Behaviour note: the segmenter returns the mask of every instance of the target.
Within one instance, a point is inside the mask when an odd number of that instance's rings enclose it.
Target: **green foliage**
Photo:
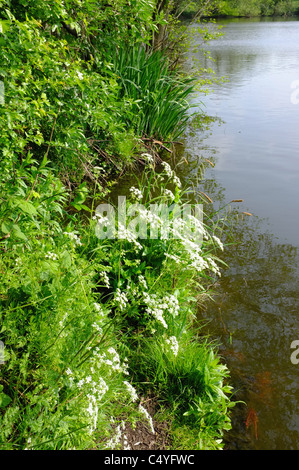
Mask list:
[[[186,122],[189,117],[188,112],[189,106],[187,99],[193,90],[195,81],[189,78],[178,78],[176,73],[170,70],[169,62],[165,55],[159,51],[148,53],[142,48],[136,46],[129,48],[123,48],[116,52],[113,58],[114,70],[119,79],[120,89],[120,97],[132,103],[130,111],[128,124],[132,125],[137,135],[161,139],[177,140],[185,128]]]
[[[227,0],[223,1],[218,10],[218,13],[222,15],[233,16],[283,16],[291,15],[295,13],[296,6],[292,0]]]
[[[204,282],[219,273],[217,253],[222,244],[213,234],[213,227],[205,227],[205,241],[201,249],[186,237],[168,239],[162,236],[166,229],[163,219],[159,220],[159,237],[155,239],[139,239],[135,232],[119,224],[123,237],[109,239],[97,237],[100,221],[86,201],[91,194],[88,180],[96,181],[95,195],[103,199],[103,187],[115,168],[119,172],[138,155],[146,162],[151,155],[143,154],[142,138],[175,139],[183,132],[188,115],[187,97],[193,90],[193,79],[178,77],[163,52],[151,52],[151,41],[160,24],[168,24],[162,10],[155,16],[155,2],[114,0],[108,4],[93,0],[0,0],[0,80],[4,83],[5,95],[0,104],[0,339],[5,347],[0,379],[0,449],[62,449],[117,448],[123,444],[115,431],[124,421],[133,423],[143,418],[137,403],[139,398],[128,376],[138,358],[136,345],[148,342],[157,353],[153,358],[144,356],[140,374],[149,368],[153,377],[154,390],[158,391],[164,383],[173,403],[180,403],[182,392],[188,385],[190,405],[197,402],[196,420],[190,418],[190,406],[184,406],[186,425],[192,424],[201,432],[203,416],[198,405],[200,397],[206,408],[209,398],[213,403],[213,409],[221,418],[215,420],[213,436],[227,426],[223,416],[224,405],[215,398],[228,390],[219,384],[226,373],[204,347],[184,344],[184,332],[189,326],[196,300],[204,295]],[[180,203],[186,197],[175,174],[166,161],[158,173],[151,158],[138,188],[132,188],[130,204],[142,195],[145,209],[138,216],[148,218],[151,202]],[[183,359],[174,359],[172,354],[178,339]],[[135,385],[142,394],[145,390],[138,381]],[[156,373],[163,364],[163,374]],[[176,216],[170,211],[171,221]]]

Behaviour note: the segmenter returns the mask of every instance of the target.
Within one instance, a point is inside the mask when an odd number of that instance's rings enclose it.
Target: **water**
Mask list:
[[[299,450],[299,366],[290,361],[292,341],[299,340],[299,163],[299,103],[297,104],[299,81],[299,20],[243,20],[222,21],[224,37],[210,43],[208,48],[215,62],[205,64],[213,67],[218,77],[227,75],[228,81],[214,88],[214,93],[200,99],[204,102],[206,112],[212,119],[209,125],[199,128],[191,122],[181,151],[189,163],[180,169],[181,178],[210,196],[216,209],[229,204],[232,199],[243,199],[244,202],[230,204],[236,222],[232,229],[236,244],[225,249],[224,259],[228,264],[216,288],[215,302],[211,302],[199,316],[208,322],[207,331],[220,342],[219,351],[231,371],[231,379],[236,393],[235,397],[247,403],[236,406],[232,415],[233,428],[225,438],[227,449]],[[198,182],[196,170],[207,158],[214,166],[208,163],[204,179]],[[199,101],[194,97],[193,104]],[[252,217],[242,213],[249,212]]]

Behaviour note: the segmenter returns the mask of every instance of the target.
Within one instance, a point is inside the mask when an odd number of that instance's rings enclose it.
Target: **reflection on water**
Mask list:
[[[229,80],[205,100],[207,114],[214,118],[210,125],[200,129],[191,124],[185,140],[185,147],[181,150],[190,164],[180,167],[180,177],[197,189],[199,196],[203,191],[214,201],[213,207],[206,210],[216,210],[233,199],[244,199],[244,203],[232,204],[232,219],[236,219],[230,231],[236,243],[226,248],[224,258],[228,265],[215,289],[215,299],[199,315],[208,322],[207,330],[213,338],[219,338],[220,352],[230,368],[237,399],[244,400],[246,405],[238,405],[233,411],[233,428],[226,438],[228,449],[299,449],[299,366],[290,362],[292,340],[299,339],[299,235],[298,205],[299,201],[299,132],[299,105],[295,106],[290,100],[292,80],[299,79],[299,23],[295,21],[257,21],[243,20],[225,23],[225,37],[212,43],[209,48],[214,59],[217,74],[228,76]],[[205,180],[198,177],[198,168],[204,163],[207,167]],[[247,211],[254,216],[243,215]]]

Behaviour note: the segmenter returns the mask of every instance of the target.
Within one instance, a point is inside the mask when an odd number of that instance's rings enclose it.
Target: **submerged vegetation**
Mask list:
[[[174,171],[157,150],[181,136],[188,116],[188,95],[193,91],[194,79],[180,76],[172,60],[157,48],[156,35],[167,23],[167,4],[138,0],[130,3],[118,0],[108,3],[92,0],[18,1],[0,0],[0,77],[5,93],[0,105],[0,172],[0,338],[3,355],[0,366],[0,449],[110,449],[125,448],[121,430],[127,422],[133,427],[145,420],[153,433],[152,419],[141,399],[152,393],[171,418],[170,431],[175,449],[221,449],[223,432],[230,428],[231,389],[227,381],[228,371],[207,339],[201,337],[196,320],[196,307],[208,295],[207,286],[220,272],[222,243],[217,236],[219,221],[205,220],[199,227],[203,236],[203,244],[194,243],[189,226],[199,221],[192,217],[183,221],[181,230],[150,211],[152,204],[179,205],[189,201]],[[131,188],[128,204],[139,202],[138,224],[155,224],[159,236],[152,239],[118,223],[118,237],[98,236],[104,226],[109,230],[110,219],[95,211],[95,201],[106,202],[115,177],[137,162],[144,164],[144,171],[135,188]]]

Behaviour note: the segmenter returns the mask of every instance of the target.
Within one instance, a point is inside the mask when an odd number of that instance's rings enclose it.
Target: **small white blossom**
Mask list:
[[[130,190],[131,193],[133,197],[137,199],[138,200],[142,199],[142,193],[139,189],[135,187],[131,187]]]
[[[140,283],[143,288],[144,286],[144,289],[148,289],[148,287],[146,281],[146,280],[143,275],[139,275],[138,278],[139,285]]]
[[[108,288],[110,287],[110,283],[109,278],[106,272],[104,271],[100,273],[100,275],[103,281],[105,286]]]
[[[177,356],[179,348],[179,345],[176,337],[174,336],[172,336],[168,338],[170,339],[166,339],[166,343],[170,345],[170,349],[171,349],[175,357],[176,356]]]
[[[56,260],[58,257],[55,253],[49,252],[45,255],[45,258],[52,259],[52,260]]]
[[[153,426],[153,422],[152,418],[146,409],[140,404],[139,407],[139,411],[144,415],[148,422],[150,426],[152,433],[155,434],[155,431]]]
[[[124,381],[123,383],[125,384],[128,390],[131,400],[134,402],[138,400],[138,396],[135,389],[128,381]]]
[[[120,291],[120,290],[118,287],[116,290],[115,299],[119,306],[122,311],[126,306],[128,302],[128,300],[125,293]]]
[[[78,235],[73,232],[63,232],[63,234],[69,237],[75,244],[76,245],[80,245],[78,246],[82,245],[81,241]]]
[[[168,197],[173,200],[175,197],[171,190],[167,189],[165,189],[164,192],[164,194]]]
[[[212,237],[213,239],[220,248],[222,250],[224,250],[224,247],[222,242],[221,241],[217,236],[213,235]]]

